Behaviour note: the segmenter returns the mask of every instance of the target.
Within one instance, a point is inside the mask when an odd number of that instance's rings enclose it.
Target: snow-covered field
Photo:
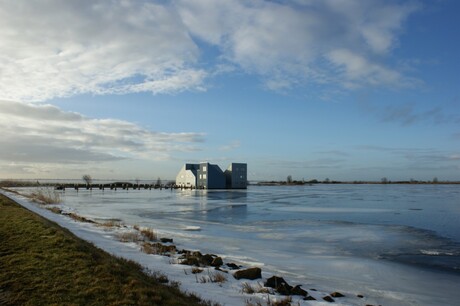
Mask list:
[[[243,283],[262,284],[265,279],[273,275],[281,276],[292,285],[299,285],[318,301],[303,301],[300,296],[293,298],[294,304],[307,305],[330,304],[321,298],[335,291],[343,293],[345,297],[335,299],[335,305],[456,305],[459,300],[460,266],[460,206],[458,201],[460,194],[458,186],[440,185],[421,186],[417,185],[392,186],[380,185],[320,185],[296,187],[251,187],[244,191],[115,190],[67,190],[61,194],[64,210],[101,222],[105,220],[120,220],[126,227],[109,228],[75,221],[66,216],[53,213],[17,195],[6,193],[21,204],[69,229],[76,234],[113,254],[137,261],[150,270],[166,274],[170,280],[179,281],[183,290],[196,293],[205,299],[213,300],[225,305],[243,305],[248,301],[282,300],[282,296],[242,293]],[[199,250],[221,256],[226,264],[230,262],[247,267],[261,267],[263,279],[257,281],[237,280],[229,273],[223,283],[202,282],[201,277],[191,273],[191,267],[177,264],[178,259],[142,253],[138,244],[120,242],[117,238],[119,232],[131,229],[134,225],[155,229],[159,236],[172,238],[179,249]],[[212,275],[213,269],[201,275]],[[18,189],[21,193],[31,191],[26,189]]]

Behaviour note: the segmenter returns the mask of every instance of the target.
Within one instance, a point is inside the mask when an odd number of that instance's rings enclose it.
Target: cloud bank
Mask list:
[[[410,85],[416,82],[389,64],[392,52],[398,45],[398,37],[402,31],[405,20],[419,8],[412,2],[372,0],[365,1],[353,0],[343,1],[321,0],[261,1],[228,0],[126,1],[121,0],[105,1],[62,1],[54,0],[46,1],[30,0],[26,4],[20,1],[2,1],[0,7],[0,100],[41,101],[84,93],[99,94],[118,94],[144,92],[157,93],[173,93],[190,90],[206,90],[207,82],[223,65],[229,65],[238,71],[259,77],[269,89],[280,90],[311,84],[339,84],[347,88],[366,86],[393,86]],[[209,49],[217,50],[213,59],[205,58]]]
[[[83,93],[101,94],[138,92],[145,91],[154,93],[176,91],[199,88],[206,73],[200,69],[192,67],[198,56],[199,51],[175,12],[170,6],[144,1],[55,1],[30,1],[26,3],[15,1],[2,2],[0,13],[0,66],[5,67],[0,74],[0,91],[3,99],[37,101]]]
[[[169,159],[172,152],[186,152],[199,150],[198,144],[204,141],[204,135],[199,133],[162,133],[149,130],[129,122],[110,119],[94,119],[83,116],[81,114],[63,111],[53,105],[39,105],[5,101],[0,101],[0,129],[2,133],[0,140],[0,159],[5,166],[20,168],[30,168],[34,165],[72,165],[118,161],[129,159],[147,159],[154,160]]]

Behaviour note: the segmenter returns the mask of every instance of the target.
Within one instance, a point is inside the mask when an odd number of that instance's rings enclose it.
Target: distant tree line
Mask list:
[[[285,181],[261,181],[256,184],[259,185],[301,185],[324,184],[460,184],[460,181],[440,181],[436,176],[431,180],[425,181],[421,180],[417,180],[413,178],[406,180],[391,181],[386,177],[381,178],[380,181],[343,181],[331,180],[327,178],[321,181],[316,179],[304,180],[306,179],[298,180],[292,179],[292,175],[288,175]]]

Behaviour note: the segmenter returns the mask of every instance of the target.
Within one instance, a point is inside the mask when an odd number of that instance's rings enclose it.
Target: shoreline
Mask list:
[[[333,305],[372,305],[365,296],[358,292],[352,295],[332,290],[318,290],[314,288],[303,288],[301,284],[290,284],[288,279],[284,280],[282,275],[272,275],[255,266],[242,267],[228,261],[226,255],[201,254],[199,250],[185,250],[172,243],[173,238],[161,238],[151,242],[126,240],[122,242],[114,239],[115,234],[111,232],[112,238],[107,238],[110,231],[128,232],[136,228],[128,225],[117,225],[101,230],[101,225],[92,220],[61,212],[57,213],[47,209],[46,205],[33,203],[22,195],[13,194],[0,188],[1,193],[25,208],[69,230],[80,238],[90,242],[114,256],[125,258],[137,262],[149,271],[158,271],[167,275],[169,279],[180,284],[181,291],[195,294],[201,298],[226,305],[267,305],[277,303],[284,305],[325,305],[322,303],[333,303]],[[166,250],[163,255],[153,254],[141,250],[147,246]],[[258,277],[243,275],[247,272],[252,273],[255,269],[260,269]],[[175,255],[171,256],[170,249],[176,249]],[[237,279],[237,273],[242,273],[243,277]],[[216,260],[222,262],[217,265],[212,262]],[[214,279],[222,277],[221,281]],[[112,220],[115,224],[118,220]]]
[[[290,261],[295,268],[303,256],[297,250],[289,254],[296,254],[284,263],[273,261],[273,255],[285,253],[271,253],[271,249],[258,244],[246,244],[244,239],[233,236],[240,250],[237,254],[223,244],[207,244],[207,237],[214,237],[219,229],[206,227],[201,234],[201,226],[183,227],[178,231],[161,222],[146,222],[137,218],[126,218],[129,214],[121,213],[110,214],[111,208],[106,205],[104,209],[82,210],[83,218],[78,218],[80,210],[72,205],[41,205],[30,203],[30,199],[25,199],[27,203],[48,213],[44,208],[60,206],[61,212],[50,217],[63,219],[70,225],[76,225],[83,232],[83,239],[91,240],[87,232],[109,239],[111,243],[103,242],[108,245],[118,244],[112,253],[119,257],[124,257],[121,253],[128,251],[130,256],[149,270],[165,273],[171,279],[180,283],[183,291],[196,293],[207,300],[221,301],[225,305],[268,305],[268,301],[272,303],[291,300],[291,305],[326,305],[322,298],[332,293],[331,288],[340,290],[346,297],[336,299],[335,305],[412,305],[416,300],[418,305],[430,305],[435,301],[445,304],[460,297],[454,294],[458,277],[447,282],[447,275],[438,271],[419,270],[415,267],[390,262],[356,257],[335,258],[330,256],[322,257],[306,257],[308,269],[292,270]],[[173,238],[177,251],[189,250],[193,252],[203,250],[211,255],[221,257],[225,263],[237,263],[247,268],[253,266],[262,268],[262,278],[253,281],[235,280],[232,276],[233,270],[226,274],[226,280],[222,282],[210,281],[215,273],[221,273],[213,267],[204,267],[204,273],[192,273],[196,267],[180,265],[178,256],[172,257],[143,254],[141,244],[136,241],[130,241],[130,233],[125,242],[119,242],[118,234],[130,232],[137,227],[135,222],[159,230],[158,238],[169,237]],[[300,296],[269,295],[265,293],[247,294],[243,290],[265,291],[264,285],[271,276],[283,277],[292,286],[301,285],[311,295],[315,297],[317,301],[306,301]],[[89,191],[82,194],[83,205],[99,207],[97,196],[93,201],[85,200],[87,195],[95,196]],[[154,206],[161,211],[161,206],[168,203],[164,202],[162,191],[152,198],[163,199]],[[138,198],[134,190],[128,197],[122,196],[123,202]],[[33,194],[35,189],[16,189],[22,193]],[[412,280],[416,285],[404,285],[403,280]],[[153,203],[138,208],[151,210]],[[110,192],[111,197],[119,198],[116,192]],[[113,223],[102,228],[98,223]],[[196,224],[190,219],[192,225],[201,225],[199,217]],[[310,246],[321,250],[321,245],[314,244]],[[247,282],[253,289],[243,287]],[[234,240],[225,239],[232,246]],[[257,250],[265,250],[269,252],[258,253]],[[133,202],[142,205],[140,200]],[[52,193],[61,193],[48,189]],[[441,280],[440,284],[433,280]],[[167,198],[171,197],[168,190]],[[81,220],[76,221],[70,217]],[[226,265],[224,269],[230,270]]]
[[[164,180],[166,183],[157,184],[152,180],[143,180],[139,183],[132,180],[98,179],[94,179],[91,184],[82,183],[80,179],[0,179],[0,188],[19,187],[54,187],[59,190],[68,189],[131,189],[135,190],[152,189],[184,189],[175,185],[172,180]],[[262,180],[256,181],[248,181],[248,186],[303,186],[326,185],[430,185],[460,185],[460,181],[428,181],[418,180],[372,181],[363,180],[343,181],[329,180],[331,181],[320,181],[315,179],[313,180],[295,180],[291,182],[283,181],[277,181],[273,180],[269,181]]]

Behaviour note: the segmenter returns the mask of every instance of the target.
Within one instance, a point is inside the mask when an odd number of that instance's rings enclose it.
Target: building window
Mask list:
[[[206,166],[203,166],[203,167],[202,171],[205,172],[206,170]]]
[[[206,174],[203,174],[203,179],[206,179]]]

